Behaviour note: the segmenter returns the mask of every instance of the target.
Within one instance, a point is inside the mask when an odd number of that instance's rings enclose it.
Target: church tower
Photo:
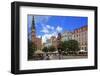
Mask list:
[[[33,15],[32,22],[32,42],[35,43],[36,35],[35,28],[35,24],[34,17]]]

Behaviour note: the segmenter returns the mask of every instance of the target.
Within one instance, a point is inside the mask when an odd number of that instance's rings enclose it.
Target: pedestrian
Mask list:
[[[44,57],[44,60],[50,60],[50,58],[48,54],[47,53]]]

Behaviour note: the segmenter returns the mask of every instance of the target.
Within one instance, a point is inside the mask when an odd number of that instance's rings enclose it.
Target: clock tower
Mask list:
[[[36,36],[35,25],[34,17],[33,15],[32,22],[32,42],[35,43]]]

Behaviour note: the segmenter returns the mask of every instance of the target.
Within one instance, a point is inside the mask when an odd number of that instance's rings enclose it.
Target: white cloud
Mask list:
[[[41,36],[39,35],[36,37],[41,38]]]
[[[51,29],[54,30],[54,27],[52,25]]]
[[[58,26],[57,26],[56,30],[57,32],[61,32],[63,30],[62,27]]]
[[[61,28],[63,27],[57,26],[57,28],[52,27],[54,26],[46,25],[42,25],[42,28],[44,28],[40,31],[44,33],[44,35],[42,35],[42,43],[45,43],[47,39],[50,39],[52,35],[53,36],[57,37],[59,31],[60,33],[63,29]]]
[[[53,36],[57,37],[57,31],[56,31],[52,33],[52,37]]]
[[[47,25],[46,27],[43,23],[42,25],[42,29],[41,32],[45,33],[49,33],[49,31],[47,27]]]
[[[49,30],[51,27],[50,25],[46,25],[46,26]]]
[[[54,27],[49,25],[46,25],[47,28],[53,30],[54,30]]]
[[[49,38],[53,35],[51,34],[44,34],[42,37],[42,43],[45,43],[47,39],[51,39]]]
[[[51,33],[49,32],[54,31],[54,27],[49,25],[46,25],[42,24],[42,28],[41,32],[46,33]]]
[[[44,33],[49,33],[49,30],[46,28],[44,28],[40,31]]]

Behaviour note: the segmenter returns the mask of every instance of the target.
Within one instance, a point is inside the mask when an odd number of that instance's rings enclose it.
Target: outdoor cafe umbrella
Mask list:
[[[58,53],[58,51],[54,51],[53,53]]]
[[[36,52],[35,50],[35,54],[41,54],[45,53],[41,50],[37,50]]]

